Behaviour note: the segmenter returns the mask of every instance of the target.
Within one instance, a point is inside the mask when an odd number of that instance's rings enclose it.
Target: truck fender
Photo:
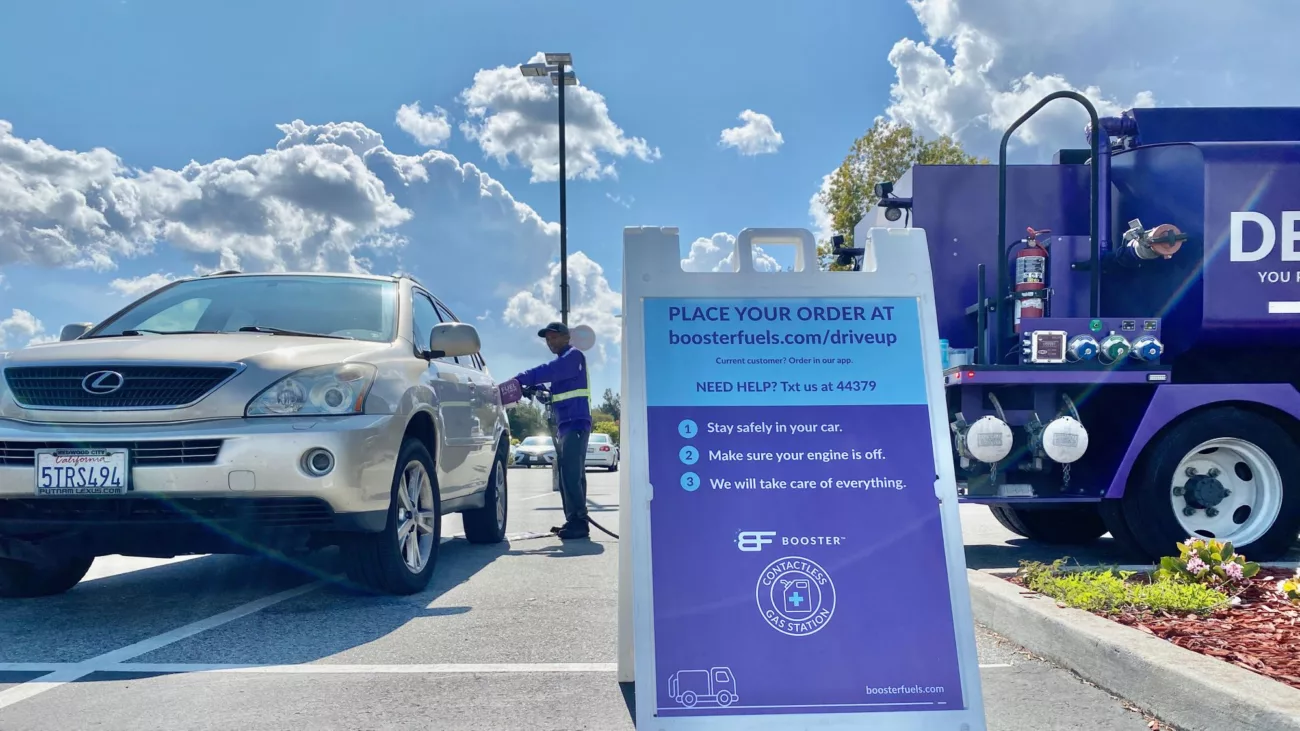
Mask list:
[[[1217,405],[1240,405],[1272,415],[1285,414],[1300,423],[1300,394],[1292,385],[1283,383],[1265,384],[1171,384],[1158,386],[1146,409],[1104,497],[1114,499],[1123,497],[1131,472],[1147,445],[1165,429],[1194,411]],[[1291,425],[1283,424],[1289,431]]]

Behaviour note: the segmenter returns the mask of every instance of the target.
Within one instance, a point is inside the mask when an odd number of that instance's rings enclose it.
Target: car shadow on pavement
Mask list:
[[[184,664],[294,665],[334,659],[343,662],[428,662],[427,658],[398,658],[407,645],[391,635],[415,623],[418,633],[447,631],[442,622],[463,623],[475,607],[456,604],[434,606],[441,597],[461,586],[493,562],[512,551],[511,542],[479,546],[458,538],[442,544],[431,582],[425,590],[408,596],[377,595],[360,591],[341,574],[337,549],[328,549],[302,557],[256,556],[209,556],[89,581],[58,597],[0,602],[0,625],[21,621],[29,625],[39,616],[42,636],[31,647],[23,648],[24,638],[5,641],[0,662],[25,661],[50,662],[44,648],[51,645],[61,628],[78,627],[82,637],[95,635],[108,613],[116,618],[107,630],[103,649],[87,653],[94,655],[198,621],[249,602],[317,580],[325,581],[321,587],[125,661],[129,663]],[[120,681],[129,674],[115,672],[91,674],[75,682]],[[128,675],[144,678],[177,672],[148,670]],[[148,605],[150,612],[120,611]]]

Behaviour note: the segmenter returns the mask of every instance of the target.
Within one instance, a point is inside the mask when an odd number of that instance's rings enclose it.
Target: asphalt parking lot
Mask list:
[[[335,556],[325,551],[295,566],[260,558],[214,556],[168,560],[102,558],[83,583],[62,597],[0,602],[0,731],[239,729],[249,731],[292,729],[359,731],[371,729],[590,729],[604,731],[632,730],[631,691],[615,682],[618,542],[594,530],[590,544],[567,544],[541,534],[562,521],[559,495],[550,491],[550,471],[518,469],[510,471],[511,540],[501,546],[474,546],[455,536],[462,531],[459,516],[448,517],[435,582],[420,595],[399,598],[359,596],[331,582]],[[978,643],[989,728],[1000,731],[1077,729],[1144,731],[1148,724],[1122,702],[980,629]],[[980,507],[964,506],[963,522],[971,567],[1012,566],[1028,553]],[[618,473],[592,472],[588,475],[593,518],[617,531]]]

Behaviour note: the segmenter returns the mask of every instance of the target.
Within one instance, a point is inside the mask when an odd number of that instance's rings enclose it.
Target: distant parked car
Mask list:
[[[522,467],[549,466],[555,462],[555,447],[552,437],[548,435],[535,435],[524,438],[514,449],[514,464]]]
[[[506,531],[508,426],[498,389],[482,358],[478,333],[410,277],[302,274],[244,274],[225,272],[170,284],[136,301],[96,326],[64,328],[61,342],[19,349],[0,357],[0,596],[23,597],[66,592],[83,578],[96,556],[115,554],[163,557],[183,554],[294,551],[339,544],[348,575],[359,584],[382,593],[411,594],[427,587],[439,552],[442,515],[460,512],[468,541],[489,544],[503,540]]]
[[[594,432],[589,437],[586,459],[586,467],[603,467],[612,472],[618,469],[620,458],[618,445],[614,443],[609,434]]]

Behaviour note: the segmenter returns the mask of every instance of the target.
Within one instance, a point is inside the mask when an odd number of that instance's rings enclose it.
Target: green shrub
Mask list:
[[[1278,582],[1278,591],[1286,599],[1294,604],[1300,604],[1300,568],[1298,568],[1294,576],[1290,578],[1282,580]]]
[[[618,422],[608,421],[604,421],[593,424],[593,431],[597,433],[604,433],[609,435],[612,441],[616,444],[620,444],[620,430]]]
[[[1022,560],[1019,575],[1029,589],[1051,597],[1073,608],[1104,614],[1113,614],[1129,609],[1176,613],[1205,613],[1228,604],[1231,598],[1217,588],[1197,583],[1190,583],[1166,576],[1158,577],[1149,582],[1130,581],[1134,573],[1104,569],[1069,572],[1060,570],[1065,559],[1059,559],[1050,565]]]

